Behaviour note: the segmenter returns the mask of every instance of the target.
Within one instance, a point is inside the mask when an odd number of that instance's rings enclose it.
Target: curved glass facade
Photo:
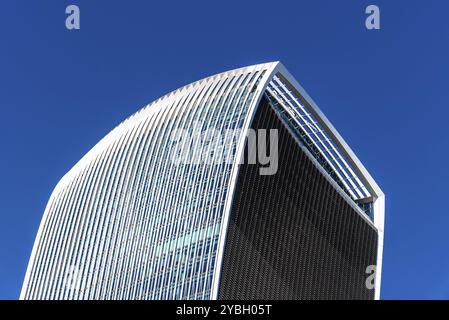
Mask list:
[[[294,100],[278,97],[288,91],[274,86],[273,81],[289,81],[287,71],[277,62],[238,69],[216,75],[185,86],[155,101],[128,118],[104,138],[63,177],[54,190],[47,205],[32,252],[21,294],[22,299],[217,299],[231,207],[247,134],[262,97],[267,94],[281,106]],[[382,194],[375,194],[377,185],[369,180],[357,180],[368,197],[364,201],[374,204]],[[384,207],[380,206],[374,223],[381,235]],[[219,141],[204,135],[212,129]],[[192,161],[183,161],[186,154]],[[334,163],[341,164],[339,157]],[[344,191],[351,194],[354,189]]]

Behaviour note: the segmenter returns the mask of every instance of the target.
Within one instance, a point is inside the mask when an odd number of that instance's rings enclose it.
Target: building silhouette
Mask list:
[[[384,195],[357,157],[317,106],[281,63],[273,62],[229,71],[200,80],[170,93],[149,104],[117,126],[78,162],[58,183],[47,204],[31,255],[20,299],[379,299],[383,243]],[[259,149],[262,143],[276,164],[268,164],[255,155],[252,140]],[[370,287],[370,271],[373,266],[377,268],[374,286]],[[257,134],[250,139],[250,132],[265,132],[267,139]],[[266,175],[262,172],[271,165],[273,170]],[[207,132],[212,130],[216,136],[207,138]],[[203,159],[215,153],[212,162]]]

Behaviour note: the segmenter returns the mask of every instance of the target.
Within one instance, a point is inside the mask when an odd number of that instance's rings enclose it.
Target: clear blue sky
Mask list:
[[[449,298],[449,208],[447,202],[449,194],[449,142],[447,128],[449,121],[449,2],[441,0],[417,1],[356,0],[350,1],[167,1],[9,0],[1,3],[0,17],[0,298],[18,298],[31,249],[45,205],[55,184],[94,144],[122,120],[145,104],[174,89],[208,75],[238,67],[275,60],[281,60],[332,121],[386,193],[386,229],[382,291],[382,298]],[[368,4],[378,4],[381,10],[381,31],[367,31],[364,25],[365,9]],[[74,3],[81,8],[81,31],[65,30],[65,6]]]

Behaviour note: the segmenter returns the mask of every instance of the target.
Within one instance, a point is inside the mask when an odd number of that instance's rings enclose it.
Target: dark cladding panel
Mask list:
[[[374,299],[374,291],[366,288],[365,283],[367,278],[366,267],[376,263],[377,241],[377,231],[366,222],[325,177],[294,139],[264,97],[255,116],[252,128],[278,129],[279,139],[279,164],[277,173],[270,176],[259,175],[259,165],[241,164],[234,197],[226,242],[218,298],[223,299]]]

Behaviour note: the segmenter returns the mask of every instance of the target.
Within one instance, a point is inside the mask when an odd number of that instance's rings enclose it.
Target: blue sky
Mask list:
[[[44,0],[36,1],[4,0],[0,12],[0,120],[0,298],[14,299],[18,297],[36,232],[47,201],[55,184],[91,147],[117,124],[145,104],[174,89],[209,75],[234,68],[279,59],[310,94],[347,141],[386,193],[386,220],[382,299],[449,299],[449,210],[447,205],[449,172],[449,141],[447,131],[449,120],[449,25],[447,1],[354,1],[156,1],[96,1],[78,0],[64,1]],[[381,9],[381,31],[367,31],[364,25],[365,7],[376,3]],[[81,9],[81,31],[68,31],[65,27],[65,7],[76,3]]]

